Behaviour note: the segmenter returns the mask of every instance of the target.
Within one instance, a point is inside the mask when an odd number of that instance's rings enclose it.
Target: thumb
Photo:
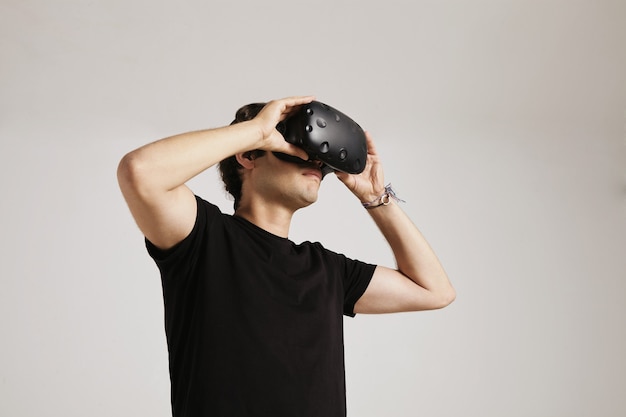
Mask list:
[[[349,190],[353,191],[356,187],[356,177],[352,174],[340,171],[335,171],[336,176]]]
[[[294,145],[285,141],[284,143],[284,147],[277,151],[290,155],[295,156],[307,162],[310,158],[307,152],[301,148]]]

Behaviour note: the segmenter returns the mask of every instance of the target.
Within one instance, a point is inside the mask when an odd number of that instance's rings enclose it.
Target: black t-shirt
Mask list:
[[[198,209],[196,223],[190,235],[172,249],[163,252],[147,241],[147,249],[161,270],[165,310],[165,325],[169,354],[173,416],[178,417],[199,417],[218,416],[325,417],[346,416],[343,336],[343,314],[354,316],[353,306],[366,289],[376,266],[349,259],[325,249],[318,243],[305,242],[299,245],[270,233],[239,217],[222,214],[216,206],[197,197]]]

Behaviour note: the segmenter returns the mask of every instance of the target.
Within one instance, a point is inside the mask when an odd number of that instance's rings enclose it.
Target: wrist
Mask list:
[[[254,138],[255,149],[261,149],[265,144],[267,139],[270,135],[270,133],[265,131],[266,129],[263,123],[256,119],[252,119],[241,123],[246,124],[248,129],[250,129],[251,134],[250,138]]]
[[[393,199],[395,202],[404,202],[404,200],[401,200],[396,194],[392,187],[391,183],[390,183],[384,187],[384,191],[375,198],[371,200],[365,202],[361,202],[364,208],[368,209],[372,209],[378,207],[389,205]]]
[[[237,141],[240,148],[237,152],[240,152],[263,149],[267,147],[267,141],[263,127],[263,125],[257,121],[250,119],[227,127],[232,130],[231,137]]]

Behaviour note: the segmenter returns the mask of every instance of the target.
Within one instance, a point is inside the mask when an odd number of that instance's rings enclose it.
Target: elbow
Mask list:
[[[123,190],[135,181],[137,176],[137,160],[134,156],[134,152],[132,152],[125,155],[120,161],[117,168],[117,177],[120,187]]]
[[[456,290],[451,285],[449,289],[446,293],[444,297],[443,307],[445,307],[449,305],[456,300]]]
[[[440,309],[448,306],[455,301],[456,297],[456,293],[455,289],[450,285],[447,289],[440,291],[436,298],[433,309]]]
[[[145,164],[143,160],[137,151],[132,151],[124,156],[119,162],[117,170],[117,177],[120,188],[125,195],[132,191],[139,193],[146,183],[145,178],[147,177],[145,173],[146,169]]]

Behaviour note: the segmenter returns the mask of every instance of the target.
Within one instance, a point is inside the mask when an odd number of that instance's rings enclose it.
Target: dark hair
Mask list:
[[[237,210],[241,199],[242,189],[241,169],[243,168],[239,163],[234,155],[220,161],[218,166],[226,191],[232,195],[234,199],[234,209]],[[231,123],[231,125],[250,120],[254,118],[259,113],[266,103],[253,103],[244,106],[237,110],[235,118]],[[254,150],[249,152],[250,157],[258,157],[264,155],[266,151],[260,150]]]

